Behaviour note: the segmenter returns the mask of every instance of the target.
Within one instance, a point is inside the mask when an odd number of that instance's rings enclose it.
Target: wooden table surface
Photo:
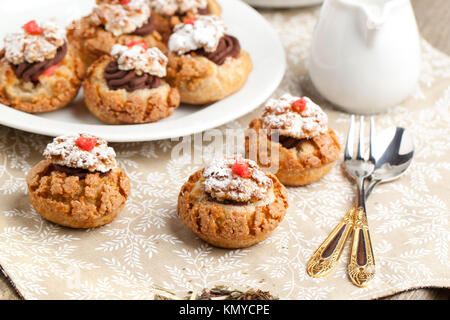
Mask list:
[[[433,46],[450,55],[450,0],[411,0],[415,11],[420,31],[424,38],[428,40]],[[397,294],[385,299],[400,300],[413,300],[417,299],[436,300],[449,300],[450,296],[450,289],[419,289]],[[11,287],[3,275],[0,273],[0,300],[13,300],[20,298]]]

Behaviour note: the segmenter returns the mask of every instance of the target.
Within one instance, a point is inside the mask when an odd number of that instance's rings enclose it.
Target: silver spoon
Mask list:
[[[376,136],[373,146],[372,156],[375,163],[375,169],[372,174],[368,185],[365,193],[366,200],[378,184],[395,180],[404,174],[410,166],[412,162],[414,154],[414,143],[412,137],[406,129],[399,127],[382,130],[382,133]]]

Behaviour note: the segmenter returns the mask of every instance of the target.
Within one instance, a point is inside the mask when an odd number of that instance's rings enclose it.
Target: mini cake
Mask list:
[[[330,171],[333,165],[340,155],[341,147],[334,131],[328,127],[328,118],[321,108],[307,97],[301,98],[287,94],[278,99],[272,99],[267,102],[262,118],[253,120],[250,124],[250,131],[246,138],[246,156],[253,158],[254,152],[258,158],[257,162],[263,167],[274,167],[271,161],[272,150],[276,150],[280,154],[273,158],[279,161],[276,175],[282,183],[288,186],[302,186],[317,181]],[[254,141],[250,139],[254,131],[257,142],[256,148],[252,149]]]
[[[144,42],[150,47],[157,47],[166,53],[166,46],[163,44],[161,35],[156,29],[156,22],[149,5],[148,0],[118,0],[116,1],[100,1],[101,3],[95,7],[90,15],[72,23],[68,28],[67,37],[75,46],[87,67],[100,57],[109,53],[115,44],[126,44],[132,42]]]
[[[181,23],[185,20],[194,18],[200,15],[214,15],[221,16],[221,6],[214,0],[150,0],[152,8],[155,13],[155,18],[158,23],[158,29],[162,33],[164,38],[168,37],[172,32],[173,27]]]
[[[177,88],[173,88],[163,79],[166,74],[167,58],[158,48],[149,48],[143,43],[133,43],[126,46],[118,45],[113,46],[110,56],[105,55],[96,61],[89,69],[84,85],[85,102],[89,110],[98,118],[108,124],[134,124],[154,122],[170,116],[180,103],[180,96]]]
[[[169,62],[167,72],[167,79],[170,84],[179,88],[182,102],[192,104],[202,104],[211,103],[222,99],[241,89],[246,82],[248,76],[252,69],[252,63],[249,55],[246,51],[242,50],[238,39],[225,33],[226,29],[221,19],[211,15],[192,19],[176,26],[174,32],[169,39]]]
[[[34,166],[28,174],[26,178],[32,204],[38,213],[46,219],[63,226],[75,228],[91,228],[103,225],[112,221],[123,208],[130,193],[130,184],[127,176],[116,163],[114,150],[108,146],[106,141],[89,134],[81,134],[77,135],[57,137],[48,145],[43,154],[46,159]]]
[[[288,206],[287,193],[285,188],[274,175],[263,173],[254,161],[236,157],[216,160],[204,169],[194,173],[182,187],[178,200],[178,214],[186,226],[199,236],[203,240],[217,247],[230,248],[244,248],[255,244],[267,238],[283,219]]]
[[[82,79],[84,75],[84,67],[82,62],[76,55],[65,39],[65,31],[50,22],[38,23],[33,20],[24,25],[22,32],[8,34],[4,39],[5,47],[0,53],[0,103],[25,112],[34,113],[46,112],[62,108],[71,102],[76,96],[81,86]]]

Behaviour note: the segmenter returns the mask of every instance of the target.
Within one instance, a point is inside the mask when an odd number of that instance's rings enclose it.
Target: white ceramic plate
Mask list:
[[[91,132],[112,142],[150,141],[184,136],[214,128],[240,117],[252,111],[266,100],[278,86],[284,74],[286,63],[284,50],[277,34],[267,21],[251,7],[239,0],[222,0],[223,16],[229,32],[239,38],[244,49],[250,53],[254,66],[253,70],[245,87],[235,94],[219,102],[203,107],[181,105],[171,117],[155,123],[138,125],[125,125],[113,126],[103,124],[89,113],[85,107],[81,93],[74,102],[64,109],[40,115],[33,115],[18,111],[0,104],[0,124],[26,131],[51,136],[83,132]],[[89,13],[96,0],[17,0],[17,1],[0,1],[0,36],[2,40],[4,34],[16,30],[26,22],[32,19],[41,20],[54,18],[58,23],[63,24]]]
[[[323,0],[244,0],[251,5],[259,7],[266,7],[281,8],[298,7],[315,5],[319,4],[323,2]]]

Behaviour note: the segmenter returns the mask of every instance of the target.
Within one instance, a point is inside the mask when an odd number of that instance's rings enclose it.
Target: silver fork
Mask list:
[[[352,114],[347,138],[344,163],[347,170],[354,178],[357,182],[357,202],[346,214],[339,223],[311,257],[307,265],[307,270],[308,274],[314,277],[322,277],[328,274],[334,269],[341,254],[345,243],[350,234],[353,232],[353,237],[351,255],[348,270],[352,282],[359,286],[365,286],[374,277],[374,262],[371,243],[368,231],[367,219],[365,213],[364,180],[373,172],[375,165],[375,160],[372,154],[372,144],[374,133],[374,127],[373,118],[371,118],[370,125],[370,153],[368,162],[364,158],[363,142],[364,136],[364,116],[360,120],[360,130],[357,156],[353,159],[354,135],[354,117]]]
[[[369,159],[365,160],[364,139],[364,117],[360,116],[360,123],[359,138],[356,158],[353,157],[354,137],[354,116],[352,115],[346,144],[344,164],[347,171],[356,181],[357,189],[357,202],[353,214],[353,235],[351,252],[348,267],[348,273],[350,278],[355,285],[362,287],[366,286],[373,278],[375,274],[375,263],[369,231],[366,212],[366,202],[364,181],[371,175],[375,167],[375,162],[372,143],[374,134],[374,122],[371,116],[370,124]]]

